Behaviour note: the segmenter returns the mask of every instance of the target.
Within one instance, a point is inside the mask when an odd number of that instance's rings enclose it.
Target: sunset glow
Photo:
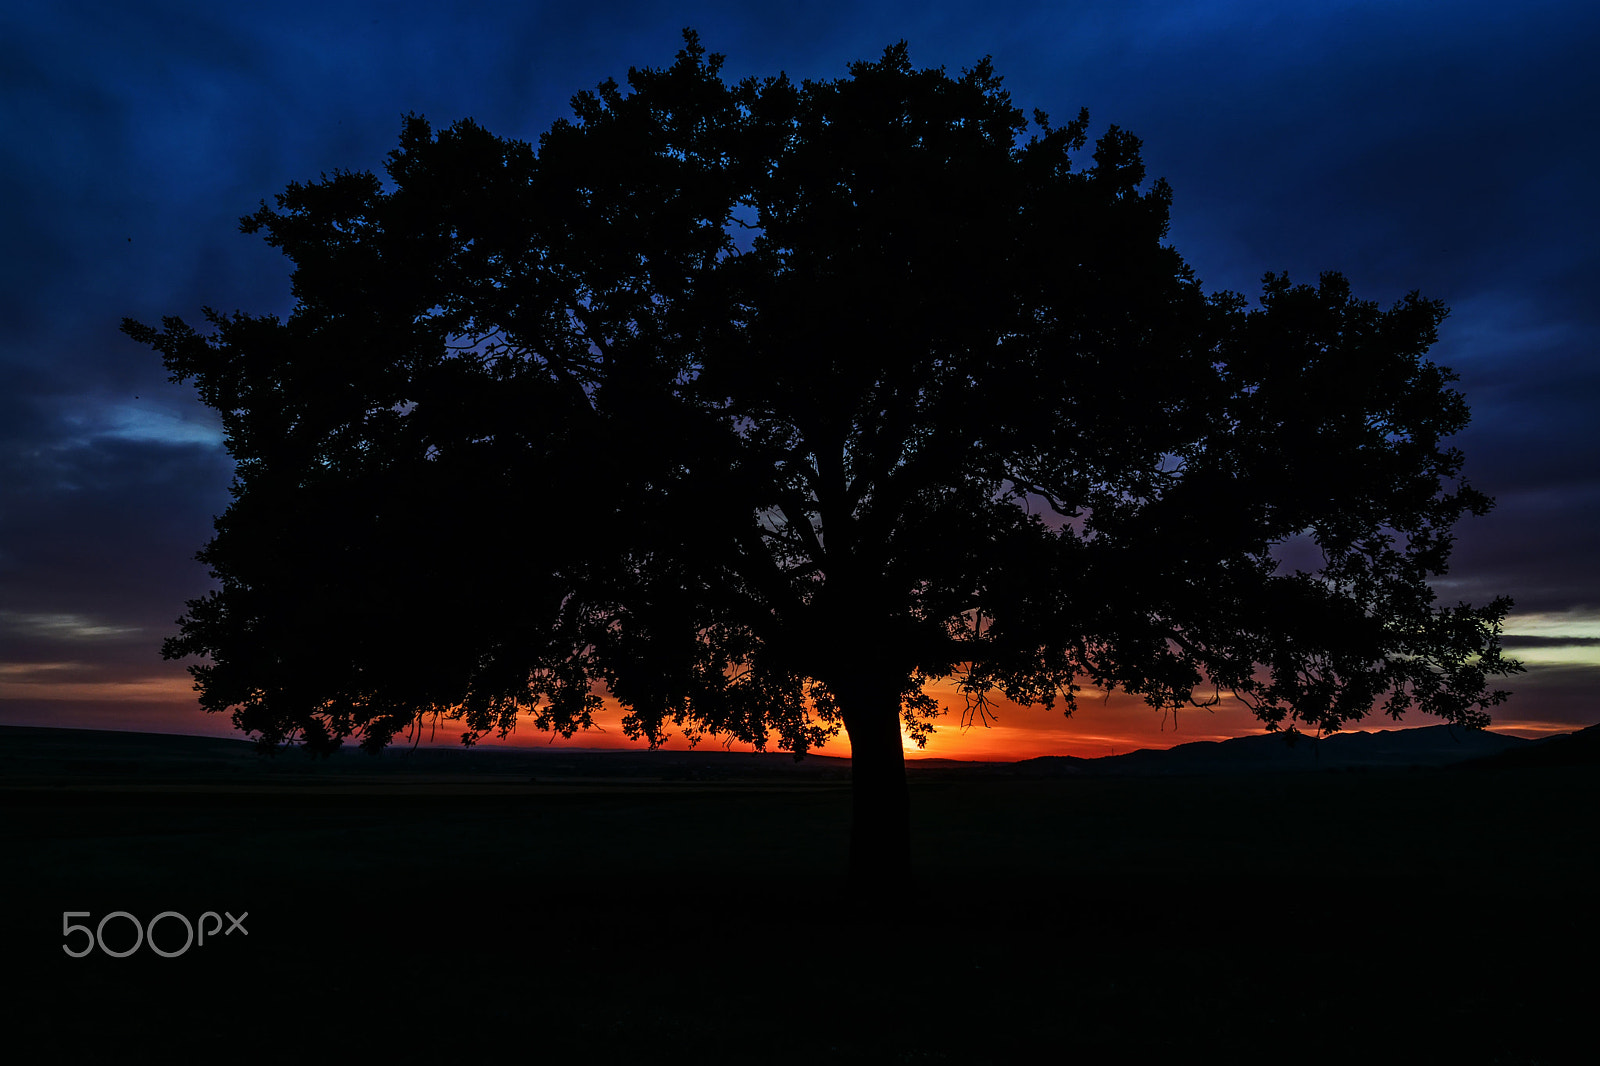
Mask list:
[[[1024,707],[996,697],[991,724],[962,727],[962,699],[944,684],[929,687],[945,708],[926,747],[920,749],[902,732],[902,747],[908,760],[935,759],[1006,762],[1056,754],[1090,758],[1260,733],[1261,725],[1239,701],[1227,698],[1216,708],[1164,713],[1125,693],[1080,692],[1077,710],[1068,718],[1062,708]],[[76,663],[32,664],[0,663],[0,723],[240,737],[226,716],[206,714],[196,705],[188,676],[170,666],[161,675],[99,681],[87,680]],[[641,749],[645,744],[628,739],[622,728],[623,711],[613,699],[605,698],[592,728],[569,739],[537,730],[529,720],[504,740],[489,735],[478,742],[485,746]],[[1541,718],[1534,700],[1512,705],[1517,712],[1497,715],[1493,730],[1531,738],[1572,731],[1571,722]],[[460,724],[443,719],[425,723],[421,744],[458,746]],[[1369,731],[1436,724],[1434,719],[1414,713],[1399,722],[1375,715],[1351,727]],[[815,754],[849,758],[849,739],[842,733]],[[709,735],[697,746],[703,750],[752,750],[749,745],[727,744]],[[667,751],[692,748],[680,734],[671,734],[663,746]]]

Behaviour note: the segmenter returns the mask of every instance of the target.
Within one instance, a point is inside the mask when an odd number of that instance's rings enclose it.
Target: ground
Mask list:
[[[88,751],[74,757],[14,733],[0,738],[0,797],[13,929],[7,956],[24,987],[12,1003],[12,1031],[41,1035],[57,1060],[240,1059],[293,1047],[300,1058],[516,1058],[531,1062],[954,1063],[1143,1061],[1218,1055],[1233,1061],[1427,1061],[1529,1063],[1591,1060],[1572,1046],[1593,1008],[1600,774],[1591,766],[1155,777],[1028,778],[994,767],[913,772],[916,884],[903,902],[871,919],[850,918],[842,904],[849,805],[844,766],[832,761],[792,764],[721,755],[596,764],[583,756],[535,764],[420,760],[247,766],[215,741]],[[125,959],[63,954],[62,911],[135,914],[249,911],[246,928],[166,960],[143,948]],[[169,951],[181,944],[182,927],[168,919],[160,934]],[[133,931],[118,918],[105,928],[115,947]]]

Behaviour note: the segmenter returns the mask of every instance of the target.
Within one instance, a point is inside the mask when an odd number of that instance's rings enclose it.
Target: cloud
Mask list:
[[[141,632],[141,627],[100,623],[80,615],[56,613],[28,614],[10,611],[0,611],[0,629],[8,630],[13,635],[35,635],[57,640],[98,640]]]
[[[1509,615],[1504,626],[1507,646],[1534,648],[1543,647],[1600,645],[1600,610],[1586,606],[1557,611],[1535,611],[1515,612]]]
[[[1593,680],[1600,684],[1600,641],[1571,641],[1532,645],[1516,643],[1508,645],[1508,654],[1530,668],[1541,666],[1580,666],[1596,668],[1597,673]]]
[[[66,676],[73,674],[92,673],[98,670],[97,665],[78,662],[0,662],[0,680],[11,681],[24,681]]]
[[[82,440],[87,444],[98,438],[170,444],[199,444],[220,449],[224,440],[220,420],[211,412],[204,409],[184,410],[150,404],[142,406],[124,403],[113,403],[103,405],[73,419],[80,423],[99,423]]]
[[[78,652],[58,653],[64,647],[90,641],[112,657],[134,653],[151,659],[187,600],[201,595],[211,582],[192,556],[211,535],[211,517],[226,508],[233,463],[213,444],[182,442],[185,436],[202,436],[181,420],[155,420],[149,423],[104,420],[97,434],[66,418],[41,418],[33,413],[30,435],[0,441],[0,628],[5,629],[9,656],[55,661],[80,657]]]
[[[186,699],[193,701],[192,683],[186,678],[168,678],[154,677],[127,681],[108,682],[37,681],[0,678],[0,699],[61,700],[79,700],[130,703],[158,703],[171,705]]]

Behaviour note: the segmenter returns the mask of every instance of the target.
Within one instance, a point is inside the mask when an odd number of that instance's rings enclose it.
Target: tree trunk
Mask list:
[[[875,897],[898,892],[908,887],[910,872],[910,835],[909,800],[900,727],[900,686],[891,681],[843,686],[836,690],[851,744],[852,774],[852,819],[850,853],[850,880],[857,897]]]

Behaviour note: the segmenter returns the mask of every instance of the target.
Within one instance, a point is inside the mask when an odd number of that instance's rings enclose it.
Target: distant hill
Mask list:
[[[1090,759],[1067,757],[1040,757],[1015,764],[1020,773],[1043,776],[1256,773],[1371,768],[1439,767],[1529,750],[1551,743],[1550,739],[1536,741],[1485,730],[1468,730],[1446,724],[1408,729],[1338,733],[1319,739],[1305,734],[1265,733],[1217,742],[1192,742],[1163,750],[1143,749],[1127,754]]]
[[[1521,746],[1511,748],[1474,761],[1472,766],[1497,767],[1533,767],[1600,763],[1600,724],[1573,733],[1556,735]]]

